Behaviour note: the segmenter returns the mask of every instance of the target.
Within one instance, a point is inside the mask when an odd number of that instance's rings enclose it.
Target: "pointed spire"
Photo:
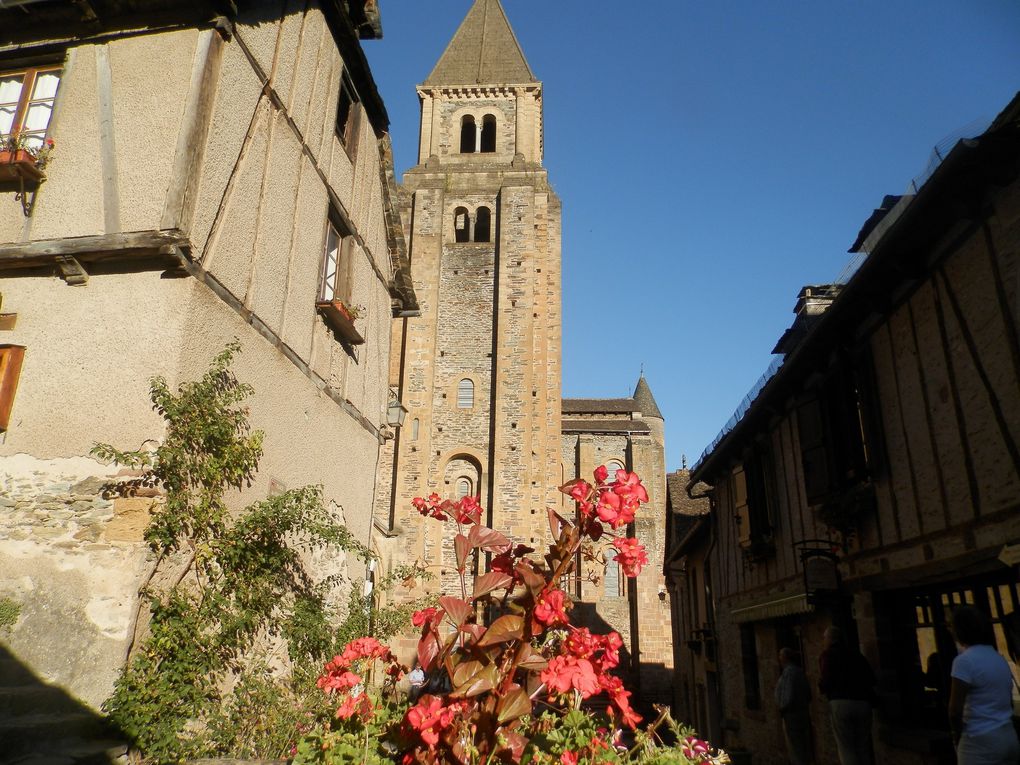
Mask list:
[[[531,83],[537,81],[528,64],[499,0],[476,0],[426,81],[424,85],[448,86],[484,84],[489,85]]]
[[[633,397],[638,409],[641,413],[642,417],[655,417],[660,419],[664,419],[656,403],[653,395],[642,373],[637,384]]]

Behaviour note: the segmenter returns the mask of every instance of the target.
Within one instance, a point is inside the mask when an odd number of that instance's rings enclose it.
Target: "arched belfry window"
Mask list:
[[[458,383],[457,398],[457,408],[472,408],[474,403],[474,384],[471,379],[465,378]]]
[[[477,151],[477,130],[474,116],[469,115],[465,115],[461,121],[460,153],[473,153]]]
[[[463,207],[457,207],[454,212],[454,220],[455,242],[470,242],[470,217],[467,209]]]
[[[476,212],[476,216],[474,234],[474,242],[491,242],[491,213],[488,207],[479,207]]]
[[[496,151],[496,116],[488,114],[483,117],[482,124],[480,146],[480,151],[484,153],[491,153]]]

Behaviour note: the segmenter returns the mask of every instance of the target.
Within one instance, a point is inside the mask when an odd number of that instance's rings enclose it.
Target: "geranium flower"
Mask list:
[[[569,692],[572,688],[580,693],[583,698],[588,698],[601,690],[601,686],[593,664],[586,659],[579,659],[571,655],[557,656],[550,660],[547,668],[541,672],[540,679],[553,693],[562,694]]]
[[[706,741],[701,740],[694,736],[687,736],[682,745],[682,749],[684,756],[696,762],[700,762],[710,756],[710,747]]]
[[[613,545],[618,551],[617,555],[613,558],[620,566],[627,577],[637,577],[643,566],[649,562],[645,548],[634,538],[628,538],[622,539],[618,538],[613,540]]]
[[[436,746],[443,730],[450,726],[460,709],[460,705],[456,704],[445,706],[442,698],[426,695],[419,700],[418,704],[407,711],[405,719],[409,725],[417,734],[430,750]]]
[[[534,611],[535,618],[545,626],[552,626],[570,623],[565,610],[565,593],[560,589],[544,590],[539,598]]]

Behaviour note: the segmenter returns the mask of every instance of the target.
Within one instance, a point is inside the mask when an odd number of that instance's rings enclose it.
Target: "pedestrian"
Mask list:
[[[820,657],[820,670],[819,689],[828,699],[832,726],[841,765],[874,765],[872,736],[872,708],[875,697],[875,677],[871,666],[859,651],[850,647],[843,631],[837,627],[831,626],[824,632],[824,649]]]
[[[1012,692],[1014,680],[1008,664],[995,648],[995,637],[989,618],[974,606],[959,606],[952,612],[951,626],[959,653],[952,662],[949,704],[949,719],[957,754],[958,765],[1015,765],[1020,759],[1020,746],[1012,721]]]
[[[418,661],[415,659],[413,667],[408,675],[409,687],[408,699],[412,703],[416,703],[422,692],[425,681],[425,674]]]
[[[811,735],[810,712],[811,690],[805,673],[801,665],[799,652],[785,646],[779,653],[781,673],[775,689],[776,702],[782,719],[791,765],[808,765],[811,761]]]

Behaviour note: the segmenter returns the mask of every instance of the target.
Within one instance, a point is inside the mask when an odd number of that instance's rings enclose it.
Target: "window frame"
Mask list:
[[[5,433],[9,430],[10,417],[19,381],[25,353],[25,346],[9,344],[0,344],[0,433]]]
[[[8,137],[22,134],[26,117],[32,103],[50,102],[50,115],[39,141],[44,141],[49,136],[55,103],[61,87],[64,64],[49,63],[0,71],[0,78],[23,75],[20,91],[17,102],[5,102],[16,104],[10,131],[6,132],[0,132],[0,137]],[[57,87],[51,98],[37,99],[32,98],[39,74],[57,73]],[[32,130],[33,134],[39,133],[39,130]]]
[[[331,210],[327,217],[325,236],[316,302],[341,302],[348,307],[352,306],[353,294],[353,257],[354,237]],[[333,275],[332,290],[327,289],[329,285],[330,243],[333,236],[337,241],[335,268]]]
[[[345,66],[341,75],[335,124],[335,133],[340,143],[352,158],[360,125],[360,113],[358,106],[361,102],[360,96],[351,79],[348,71]]]
[[[465,377],[458,380],[457,387],[456,408],[460,410],[464,409],[469,410],[474,408],[475,394],[475,381],[469,377]],[[462,403],[468,400],[465,395],[465,391],[470,392],[470,398],[469,403]]]

